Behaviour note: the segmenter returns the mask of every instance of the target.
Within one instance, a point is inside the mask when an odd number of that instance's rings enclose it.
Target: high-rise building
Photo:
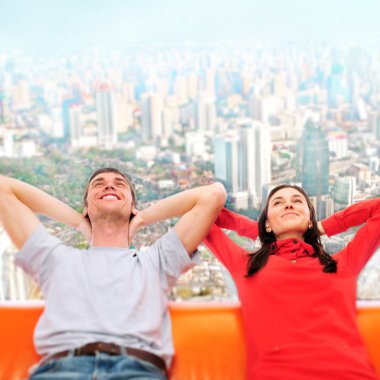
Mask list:
[[[200,131],[211,130],[215,130],[216,122],[216,109],[215,102],[213,98],[202,97],[196,102],[195,113],[195,125],[196,129]]]
[[[82,145],[80,143],[81,139],[83,136],[83,132],[81,122],[81,113],[82,107],[78,105],[72,105],[68,111],[69,115],[69,121],[70,133],[69,131],[71,145],[74,147]]]
[[[214,160],[215,174],[216,177],[224,182],[227,191],[233,193],[239,191],[239,137],[235,135],[228,135],[224,136],[219,136],[215,137],[214,142],[215,162]]]
[[[178,109],[174,107],[166,107],[163,109],[162,116],[162,133],[163,139],[167,141],[174,132],[179,125],[180,114]]]
[[[333,130],[335,131],[330,131],[328,134],[329,150],[335,159],[340,159],[348,157],[348,136],[346,132],[342,130]]]
[[[267,123],[271,116],[278,114],[278,101],[275,97],[270,95],[266,96],[261,96],[255,95],[248,99],[248,112],[249,116],[256,120],[263,121],[261,122]]]
[[[203,85],[203,90],[207,97],[215,97],[215,70],[210,68],[208,68],[202,73]]]
[[[269,128],[263,124],[249,119],[239,121],[235,133],[226,134],[217,136],[214,140],[215,170],[215,176],[225,182],[226,188],[234,199],[239,199],[240,205],[247,204],[243,208],[247,208],[249,204],[255,207],[261,202],[263,184],[271,182],[271,145]]]
[[[28,84],[25,80],[21,80],[13,87],[12,96],[12,104],[13,110],[23,110],[28,109],[31,107],[31,103],[29,93],[29,88]]]
[[[279,72],[275,74],[274,73],[272,84],[272,92],[274,96],[278,98],[282,98],[286,96],[287,91],[286,80],[285,72]]]
[[[199,89],[199,80],[197,74],[192,72],[188,75],[187,79],[188,95],[191,100],[195,100],[198,95]]]
[[[70,129],[71,131],[70,122],[70,109],[72,106],[79,105],[79,100],[75,98],[67,98],[62,101],[62,113],[63,133],[63,138],[66,140],[70,139]]]
[[[115,108],[114,95],[110,88],[106,85],[101,85],[96,93],[96,107],[97,111],[98,133],[98,145],[103,146],[107,148],[111,148],[116,144],[118,140],[117,135],[117,128],[115,124]]]
[[[51,136],[58,139],[62,139],[64,136],[64,127],[62,121],[62,111],[61,107],[57,106],[51,108]]]
[[[344,71],[344,67],[339,64],[335,64],[332,68],[331,74],[328,78],[327,82],[328,102],[329,107],[336,107],[348,100],[349,94],[349,90],[345,84]]]
[[[158,138],[162,137],[162,121],[163,105],[162,98],[158,94],[150,93],[142,96],[141,123],[141,133],[143,141],[151,143],[152,142],[156,142]]]
[[[126,99],[126,101],[131,103],[135,102],[134,85],[133,83],[127,82],[128,83],[124,83],[122,87],[122,93],[123,95]]]
[[[261,123],[248,120],[241,124],[239,130],[240,138],[239,161],[239,168],[240,190],[244,191],[248,191],[253,202],[256,205],[261,201],[263,184],[271,182],[271,143],[269,127]]]
[[[371,173],[370,168],[366,165],[359,162],[352,165],[349,170],[350,175],[352,175],[356,180],[357,185],[362,188],[364,188],[366,184],[368,184],[371,178]]]
[[[380,112],[378,111],[372,111],[369,115],[368,119],[368,123],[370,131],[372,131],[374,135],[376,140],[380,140]]]
[[[188,81],[186,77],[182,75],[178,75],[180,76],[177,76],[173,85],[173,91],[177,101],[179,105],[187,103],[189,98],[188,91]]]
[[[186,155],[191,158],[198,157],[200,157],[206,154],[206,146],[205,135],[203,132],[195,131],[188,131],[190,132],[186,132],[185,136],[186,146]]]
[[[332,188],[332,196],[334,203],[334,211],[338,211],[343,209],[352,204],[353,204],[355,195],[356,185],[356,181],[355,177],[349,176],[343,177],[337,177],[335,182]]]
[[[127,101],[127,96],[119,94],[115,96],[114,101],[114,121],[115,127],[117,132],[122,133],[126,133],[128,129],[132,126],[133,122],[133,105]]]
[[[297,144],[297,177],[310,197],[316,208],[317,216],[320,219],[327,217],[331,211],[331,201],[329,195],[329,146],[326,132],[322,129],[321,125],[314,123],[310,118],[305,124],[303,133],[301,138]]]
[[[86,109],[85,107],[78,105],[73,105],[69,111],[70,140],[71,146],[75,148],[80,147],[84,147],[97,146],[99,143],[98,133],[98,129],[94,121],[96,118],[96,113],[91,109]]]

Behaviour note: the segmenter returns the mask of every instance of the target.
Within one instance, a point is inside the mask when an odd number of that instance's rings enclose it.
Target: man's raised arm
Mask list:
[[[40,223],[39,220],[35,214],[43,214],[53,219],[71,226],[77,228],[84,223],[84,217],[69,206],[41,190],[24,182],[8,177],[0,175],[0,221],[13,242],[16,246],[20,249],[28,238],[34,231]]]
[[[216,183],[209,185],[200,187],[184,191],[175,195],[159,201],[140,212],[132,219],[130,233],[130,237],[133,236],[134,231],[138,228],[158,221],[174,217],[181,217],[175,227],[177,233],[185,248],[189,254],[193,253],[206,235],[221,209],[223,208],[226,198],[226,191],[221,183]]]

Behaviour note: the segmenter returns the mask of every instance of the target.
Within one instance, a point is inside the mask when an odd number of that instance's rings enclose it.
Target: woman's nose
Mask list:
[[[286,202],[285,205],[285,209],[292,208],[293,208],[293,204],[290,202]]]

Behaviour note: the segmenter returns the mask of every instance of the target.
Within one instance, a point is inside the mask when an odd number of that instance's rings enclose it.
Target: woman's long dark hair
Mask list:
[[[284,188],[294,188],[303,195],[306,200],[310,213],[310,219],[312,223],[312,228],[307,230],[304,235],[304,241],[313,247],[316,255],[323,266],[323,272],[328,273],[336,273],[337,269],[337,263],[323,248],[321,241],[321,236],[318,227],[314,207],[305,191],[301,187],[294,185],[284,184],[276,187],[269,193],[265,206],[259,216],[258,222],[259,236],[262,245],[260,249],[250,254],[248,260],[246,277],[252,276],[265,266],[269,257],[273,252],[275,246],[276,238],[272,230],[269,234],[266,230],[265,224],[267,220],[269,201],[276,192]]]

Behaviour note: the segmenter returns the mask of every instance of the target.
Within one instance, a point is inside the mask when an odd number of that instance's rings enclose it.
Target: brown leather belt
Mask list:
[[[113,356],[126,354],[148,362],[156,366],[167,375],[167,371],[165,363],[163,359],[156,355],[152,353],[147,351],[129,347],[122,347],[113,343],[99,342],[93,342],[77,348],[73,351],[74,350],[68,350],[59,352],[51,355],[42,361],[42,364],[46,362],[46,361],[58,359],[71,355],[76,356],[93,356],[97,353],[105,353]]]

